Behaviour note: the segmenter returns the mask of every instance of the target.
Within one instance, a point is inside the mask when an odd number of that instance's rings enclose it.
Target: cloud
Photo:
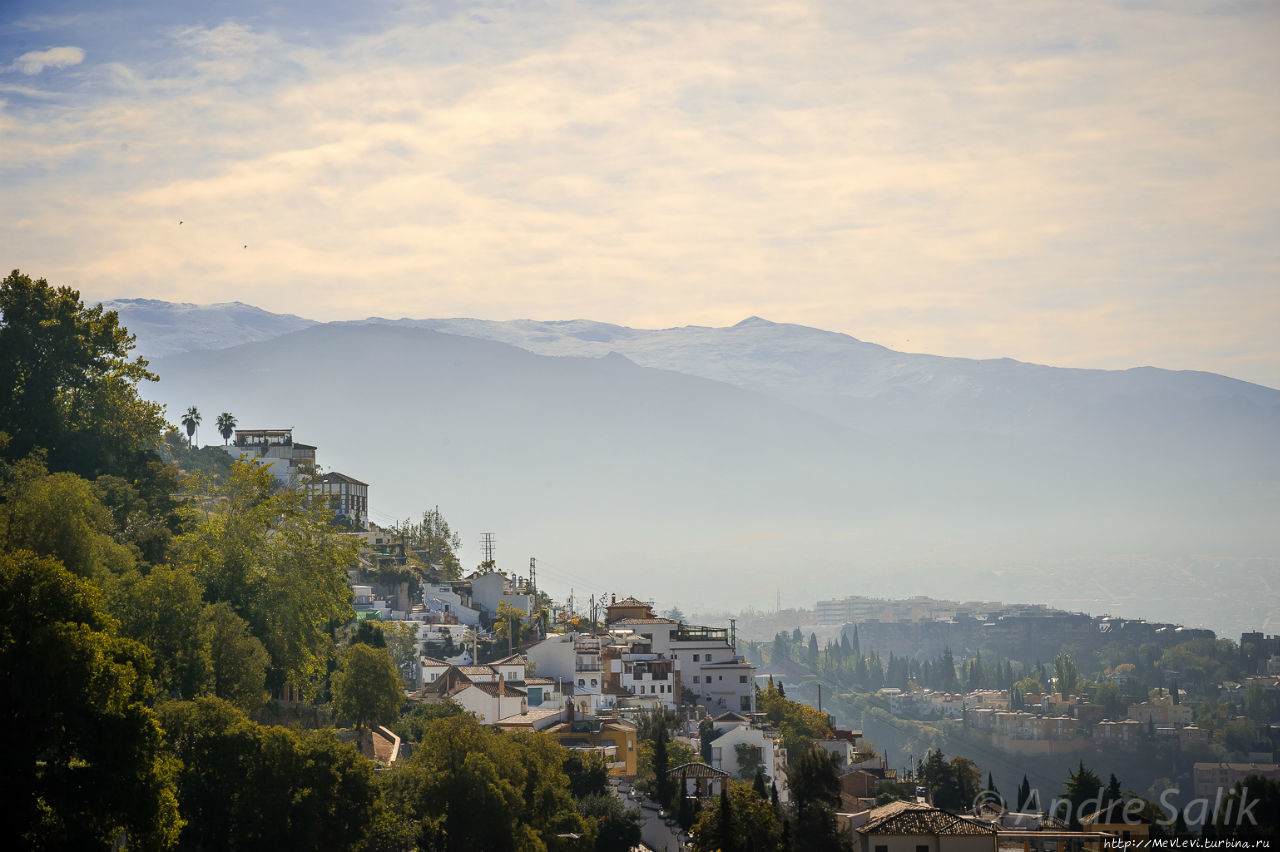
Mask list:
[[[960,3],[878,10],[842,3],[638,4],[623,18],[605,3],[495,8],[484,17],[400,14],[387,26],[329,40],[243,21],[163,29],[173,47],[165,61],[96,62],[84,87],[51,103],[28,98],[0,112],[14,261],[32,273],[72,283],[90,297],[143,296],[198,302],[240,300],[323,319],[379,314],[598,319],[632,325],[731,324],[751,314],[824,327],[916,351],[1116,368],[1144,363],[1218,370],[1280,386],[1274,343],[1280,261],[1267,235],[1280,226],[1280,118],[1272,108],[1274,12],[1209,18],[1181,8],[1126,9],[1098,0],[1085,6],[1025,2],[976,18]]]
[[[51,48],[41,51],[33,51],[22,54],[5,70],[18,71],[26,75],[35,75],[48,68],[60,69],[81,64],[86,56],[84,50],[78,47],[69,46]]]

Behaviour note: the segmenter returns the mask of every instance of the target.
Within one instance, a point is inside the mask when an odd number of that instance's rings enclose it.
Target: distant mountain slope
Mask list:
[[[1174,429],[1160,442],[1113,434],[1086,451],[1033,429],[1018,437],[937,427],[929,433],[863,431],[762,393],[695,376],[643,367],[617,354],[599,358],[542,356],[494,341],[384,324],[325,324],[257,343],[157,360],[161,383],[144,389],[174,414],[195,403],[208,414],[231,410],[244,427],[295,426],[298,439],[319,446],[319,464],[368,481],[376,521],[404,517],[438,503],[471,547],[483,531],[497,532],[501,565],[515,569],[536,554],[542,570],[585,593],[634,590],[666,600],[771,601],[780,583],[805,602],[869,588],[940,595],[1057,601],[1116,600],[1131,592],[1145,604],[1167,597],[1186,602],[1190,579],[1180,576],[1177,589],[1162,587],[1161,571],[1178,553],[1271,558],[1280,553],[1280,496],[1273,456],[1244,441]],[[1012,571],[1009,566],[1071,562],[1142,565],[1125,574],[1078,571],[1049,583],[1050,570]],[[1098,396],[1098,430],[1110,418],[1133,423],[1136,401]]]
[[[511,321],[502,323],[467,319],[403,320],[365,320],[369,323],[404,325],[498,340],[543,354],[599,356],[615,350],[639,364],[713,379],[760,392],[862,430],[874,432],[940,432],[970,431],[1053,439],[1087,451],[1099,441],[1113,441],[1127,435],[1139,443],[1171,442],[1170,448],[1189,438],[1242,440],[1255,450],[1280,439],[1280,391],[1209,373],[1168,371],[1148,367],[1119,371],[1054,368],[1005,359],[979,360],[901,353],[842,334],[751,318],[729,328],[688,327],[649,331],[579,320],[566,322]]]
[[[1280,464],[1269,449],[1280,439],[1280,391],[1208,373],[1167,371],[1149,367],[1118,371],[1054,368],[1005,359],[977,360],[897,352],[847,335],[752,317],[730,328],[685,327],[660,330],[640,330],[584,320],[554,322],[523,320],[501,322],[469,319],[368,319],[346,323],[413,327],[503,342],[538,354],[598,357],[616,351],[638,364],[713,379],[758,392],[870,433],[974,431],[1047,440],[1087,453],[1161,446],[1170,454],[1201,444],[1231,444],[1238,449],[1236,465]],[[267,338],[311,324],[309,319],[269,314],[239,303],[202,307],[138,300],[113,302],[126,325],[138,335],[141,352],[152,355],[228,346]]]
[[[139,353],[148,358],[157,358],[190,351],[219,349],[244,343],[269,339],[315,324],[315,321],[291,315],[274,314],[240,302],[200,305],[144,299],[120,299],[102,303],[106,309],[117,311],[123,325],[137,336]]]

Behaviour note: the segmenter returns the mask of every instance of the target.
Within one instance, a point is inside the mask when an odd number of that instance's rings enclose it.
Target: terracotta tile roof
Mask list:
[[[641,618],[630,617],[619,619],[611,624],[616,625],[654,624],[675,624],[678,623],[670,619],[660,617],[648,618]]]
[[[897,801],[872,810],[866,823],[855,830],[860,834],[894,835],[903,836],[989,836],[995,834],[995,830],[972,822],[952,813],[919,802]]]

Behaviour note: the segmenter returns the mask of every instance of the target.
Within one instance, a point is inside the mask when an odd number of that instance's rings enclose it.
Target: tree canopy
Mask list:
[[[175,764],[161,753],[161,729],[148,703],[152,693],[150,655],[141,644],[118,636],[115,622],[102,610],[99,590],[54,560],[23,551],[0,553],[0,713],[0,789],[9,816],[4,830],[24,848],[103,848],[122,834],[143,848],[171,846],[181,826],[174,784]]]
[[[360,729],[369,724],[384,724],[395,720],[403,697],[399,673],[386,648],[376,648],[364,643],[356,643],[343,650],[339,657],[338,666],[331,676],[331,687],[335,712],[341,717],[352,719]]]

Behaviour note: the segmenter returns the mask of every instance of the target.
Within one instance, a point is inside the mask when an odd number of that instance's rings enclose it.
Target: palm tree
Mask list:
[[[234,432],[237,422],[236,418],[230,412],[223,412],[218,417],[216,421],[216,426],[221,435],[224,437],[224,445],[227,443]]]
[[[189,447],[194,448],[193,440],[196,429],[202,419],[197,407],[192,405],[183,416],[181,421],[187,432],[189,439]]]

